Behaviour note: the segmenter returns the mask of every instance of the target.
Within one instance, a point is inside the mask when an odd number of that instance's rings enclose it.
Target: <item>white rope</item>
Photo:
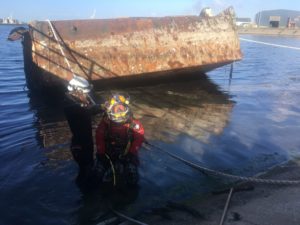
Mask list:
[[[142,225],[148,225],[145,223],[141,222],[137,220],[127,216],[119,212],[112,209],[112,213],[113,212],[118,216],[124,219],[125,219],[130,222],[135,224]]]
[[[219,225],[223,225],[224,223],[225,218],[228,210],[229,205],[232,195],[234,188],[232,188],[234,187],[230,188],[230,191],[226,201],[226,204],[225,204],[223,212]]]
[[[61,45],[61,41],[60,41],[54,28],[50,20],[45,20],[48,22],[54,36],[59,46],[59,48],[61,52],[61,53],[64,57],[64,59],[70,71],[72,72],[74,78],[74,74],[75,75],[73,70],[69,62],[69,61],[66,56]]]
[[[60,51],[63,56],[66,63],[68,67],[72,74],[73,78],[69,83],[69,86],[71,86],[73,90],[74,89],[80,89],[82,92],[83,90],[84,89],[75,85],[78,85],[78,82],[83,82],[78,78],[84,79],[88,84],[90,83],[85,79],[75,74],[65,53],[62,46],[63,40],[59,37],[58,36],[53,26],[53,25],[49,19],[45,20],[47,21],[57,42],[59,46]],[[94,100],[91,96],[89,92],[90,92],[90,89],[88,89],[88,93],[85,93],[87,97],[91,104],[96,105],[95,101]],[[84,68],[83,70],[79,63],[75,60],[80,68],[81,68],[82,72],[85,73]],[[70,55],[75,59],[75,58],[70,51]],[[71,83],[73,81],[77,84]],[[64,47],[65,48],[66,48],[65,44]],[[67,50],[71,51],[68,49],[67,49]],[[90,86],[90,85],[87,86],[91,87]],[[76,80],[77,79],[77,82]],[[78,80],[79,79],[79,81]]]
[[[275,44],[264,42],[252,40],[250,39],[240,38],[240,40],[253,43],[261,44],[271,46],[283,48],[293,49],[296,50],[300,50],[300,47],[296,47],[290,46],[285,45]]]

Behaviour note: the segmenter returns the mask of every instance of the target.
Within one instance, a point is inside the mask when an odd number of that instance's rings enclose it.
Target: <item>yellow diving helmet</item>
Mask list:
[[[114,122],[119,123],[123,123],[127,122],[131,115],[130,109],[129,106],[129,97],[126,98],[124,95],[117,94],[113,94],[109,101],[105,103],[105,108],[108,118]]]

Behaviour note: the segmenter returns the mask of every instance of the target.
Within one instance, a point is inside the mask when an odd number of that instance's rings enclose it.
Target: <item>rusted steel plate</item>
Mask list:
[[[78,75],[94,80],[116,77],[153,73],[164,71],[171,71],[179,69],[186,69],[211,65],[218,65],[238,60],[242,57],[237,33],[234,25],[231,9],[217,16],[205,18],[194,16],[151,18],[125,18],[119,19],[85,20],[54,21],[53,25],[72,53],[65,50],[67,56],[73,69]],[[32,41],[33,62],[47,71],[66,80],[70,80],[71,74],[55,40],[47,22],[35,22],[30,25]]]

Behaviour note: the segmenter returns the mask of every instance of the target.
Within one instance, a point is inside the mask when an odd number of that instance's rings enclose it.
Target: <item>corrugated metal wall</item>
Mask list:
[[[270,20],[277,18],[277,20],[280,16],[279,27],[285,27],[287,26],[288,18],[290,17],[293,19],[297,18],[295,22],[297,27],[300,27],[300,11],[288,10],[266,10],[268,11],[264,11],[258,12],[255,16],[255,23],[261,27],[270,27]]]

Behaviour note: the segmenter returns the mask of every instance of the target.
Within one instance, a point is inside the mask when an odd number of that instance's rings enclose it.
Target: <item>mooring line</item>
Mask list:
[[[229,205],[233,192],[234,188],[231,188],[228,195],[224,208],[223,212],[219,225],[223,225],[226,217]]]
[[[250,182],[255,183],[269,184],[286,185],[298,185],[300,184],[300,180],[281,180],[267,179],[251,177],[247,177],[230,174],[223,172],[211,169],[197,164],[189,161],[178,156],[166,150],[152,144],[147,141],[143,142],[153,148],[163,152],[167,154],[173,158],[178,160],[193,168],[194,168],[202,172],[202,173],[214,176],[232,179],[235,180]]]
[[[114,213],[121,218],[122,218],[132,223],[140,225],[147,225],[147,224],[132,218],[125,215],[113,209],[111,209],[113,213]]]
[[[250,39],[240,38],[242,37],[238,38],[243,41],[254,43],[265,45],[276,47],[285,48],[297,50],[300,50],[300,47],[287,46],[287,45],[276,44],[265,42],[252,40]]]

